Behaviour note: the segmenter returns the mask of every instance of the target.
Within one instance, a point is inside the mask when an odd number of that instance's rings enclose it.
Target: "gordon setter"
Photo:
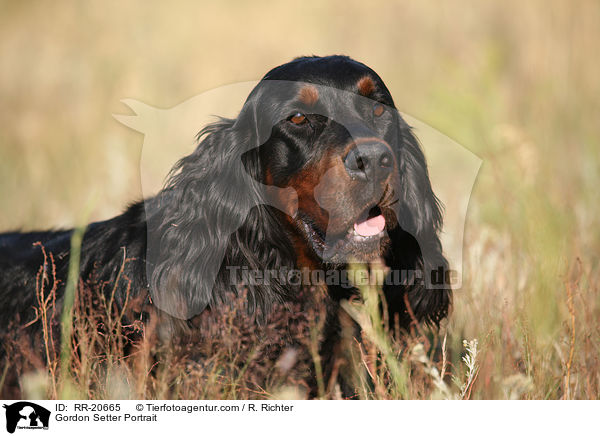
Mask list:
[[[302,57],[270,70],[252,91],[236,119],[222,119],[200,131],[196,151],[177,162],[164,189],[154,197],[130,206],[121,216],[88,225],[81,247],[80,277],[112,285],[101,288],[113,292],[118,305],[142,296],[141,320],[146,320],[149,313],[157,313],[175,336],[185,329],[220,330],[219,314],[224,307],[237,307],[259,327],[265,327],[283,311],[308,311],[311,307],[326,311],[320,351],[325,362],[330,361],[340,332],[340,301],[357,297],[357,289],[342,280],[352,264],[383,260],[390,280],[384,281],[383,293],[389,321],[407,331],[414,322],[436,324],[448,314],[452,291],[430,280],[433,272],[447,267],[438,235],[442,224],[441,206],[432,190],[424,155],[411,129],[395,109],[394,101],[382,79],[369,67],[346,56]],[[38,334],[36,283],[39,271],[54,291],[56,305],[60,308],[68,272],[72,230],[0,234],[0,327],[5,332],[22,325],[30,335]],[[288,336],[297,312],[275,327],[283,343]],[[394,276],[398,271],[411,274]]]

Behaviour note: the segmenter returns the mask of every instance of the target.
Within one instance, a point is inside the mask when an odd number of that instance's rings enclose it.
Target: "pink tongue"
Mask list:
[[[361,222],[356,222],[354,225],[354,229],[356,233],[364,237],[376,235],[385,229],[385,219],[382,215],[378,215]]]

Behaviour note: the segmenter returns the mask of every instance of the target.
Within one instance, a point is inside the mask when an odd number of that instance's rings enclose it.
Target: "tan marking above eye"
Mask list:
[[[357,84],[359,93],[364,96],[368,96],[372,94],[374,92],[375,88],[375,84],[372,78],[368,76],[364,76],[359,80]]]
[[[308,106],[314,106],[317,102],[319,98],[319,93],[316,87],[311,85],[307,85],[300,89],[298,95],[299,101]]]
[[[295,114],[290,118],[290,120],[291,122],[297,125],[299,125],[303,124],[306,120],[306,116],[303,114],[299,112]]]
[[[376,117],[380,117],[383,113],[385,111],[385,107],[381,104],[378,103],[373,106],[373,113]]]

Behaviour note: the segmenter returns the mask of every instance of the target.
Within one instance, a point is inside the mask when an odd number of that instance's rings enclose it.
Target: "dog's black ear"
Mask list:
[[[199,135],[199,145],[193,153],[179,161],[172,171],[165,189],[146,204],[148,225],[147,269],[151,296],[157,307],[175,317],[188,319],[202,312],[208,305],[220,303],[228,298],[229,293],[237,293],[243,288],[247,293],[249,311],[263,310],[287,289],[274,278],[262,279],[257,282],[244,281],[243,272],[248,269],[277,271],[290,264],[293,257],[287,238],[276,219],[276,214],[267,204],[258,153],[246,153],[258,145],[256,112],[251,101],[246,104],[237,120],[223,119],[205,128]]]
[[[437,324],[447,316],[451,300],[450,284],[445,282],[448,272],[448,263],[443,254],[439,235],[442,225],[442,206],[432,190],[425,157],[417,139],[405,121],[398,114],[399,120],[397,157],[399,172],[395,210],[398,219],[399,227],[390,232],[391,244],[385,260],[391,269],[399,272],[394,280],[399,280],[405,284],[384,286],[384,290],[391,314],[400,318],[400,327],[407,328],[413,321]]]
[[[246,211],[250,209],[252,200],[247,192],[242,192],[239,170],[232,160],[233,145],[237,140],[233,129],[233,120],[224,119],[206,127],[199,136],[203,138],[194,152],[180,160],[173,169],[164,190],[154,198],[146,202],[146,212],[148,224],[147,269],[151,296],[155,305],[162,310],[177,318],[188,319],[200,313],[213,299],[213,290],[230,235],[243,221],[243,207],[239,207],[240,215],[236,217],[236,209],[232,204],[246,205]]]

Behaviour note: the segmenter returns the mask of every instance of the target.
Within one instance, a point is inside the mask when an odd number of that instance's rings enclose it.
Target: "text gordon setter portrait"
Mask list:
[[[442,224],[442,207],[431,188],[425,156],[409,125],[402,119],[384,82],[371,68],[346,56],[301,57],[269,71],[253,90],[235,119],[222,118],[200,131],[196,150],[176,163],[163,189],[155,196],[130,206],[121,216],[87,225],[81,246],[79,277],[72,318],[73,325],[78,326],[86,316],[94,318],[93,328],[105,336],[123,334],[131,352],[154,331],[157,343],[176,347],[200,369],[216,365],[212,357],[227,346],[239,353],[252,349],[258,363],[243,367],[257,386],[266,382],[269,368],[276,368],[306,387],[307,396],[316,396],[317,375],[326,381],[319,389],[330,389],[337,384],[345,394],[352,396],[352,381],[344,377],[344,363],[350,347],[362,340],[360,324],[346,313],[343,302],[362,300],[356,283],[344,279],[357,269],[380,265],[384,274],[378,306],[390,336],[398,337],[423,324],[435,326],[448,315],[452,290],[431,280],[432,271],[448,268],[439,237]],[[60,348],[61,317],[68,274],[73,230],[0,233],[0,328],[3,335],[2,364],[16,380],[37,357],[48,365],[48,337],[53,337],[52,353]],[[103,305],[118,316],[118,325],[91,312]],[[74,353],[86,353],[78,344],[83,334],[75,328],[72,337]]]

